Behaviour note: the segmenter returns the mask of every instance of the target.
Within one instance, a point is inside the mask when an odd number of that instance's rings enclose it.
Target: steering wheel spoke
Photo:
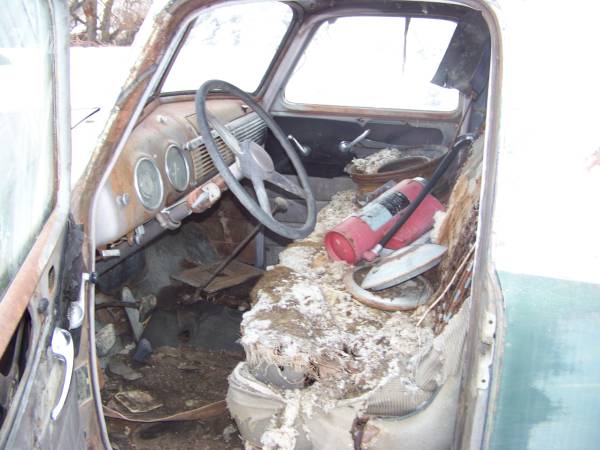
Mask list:
[[[251,177],[252,184],[254,189],[260,206],[263,211],[272,217],[270,202],[268,196],[267,192],[265,187],[264,180],[257,175]]]
[[[306,199],[306,195],[304,190],[299,186],[278,172],[274,171],[275,172],[268,173],[265,179],[267,181],[292,194],[304,199]]]

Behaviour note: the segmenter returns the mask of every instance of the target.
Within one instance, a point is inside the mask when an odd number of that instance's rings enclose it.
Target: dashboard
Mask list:
[[[207,181],[218,173],[197,130],[194,101],[190,100],[165,103],[160,104],[144,115],[131,134],[107,181],[100,191],[95,227],[97,247],[106,246],[136,232],[138,228],[163,209],[176,203],[197,186]],[[251,139],[262,145],[265,139],[266,125],[254,112],[248,112],[248,108],[240,100],[222,99],[210,99],[207,103],[208,110],[225,124],[239,140]],[[221,138],[213,134],[224,160],[229,163],[234,163],[234,156]]]

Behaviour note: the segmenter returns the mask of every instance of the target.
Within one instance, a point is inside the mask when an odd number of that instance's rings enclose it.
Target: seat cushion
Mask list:
[[[257,379],[285,388],[299,388],[318,382],[331,399],[349,398],[360,395],[377,387],[383,380],[392,375],[403,376],[412,383],[419,361],[418,355],[427,354],[432,346],[433,332],[427,323],[417,327],[418,317],[406,312],[388,312],[368,307],[354,300],[346,290],[343,281],[343,276],[350,266],[341,261],[331,262],[327,256],[323,243],[324,233],[355,211],[352,190],[336,194],[328,206],[320,212],[316,229],[308,238],[293,243],[280,254],[280,263],[267,272],[256,286],[252,294],[254,306],[243,318],[241,342],[245,348],[249,369]],[[419,386],[415,384],[414,389],[424,388],[432,392],[436,386]]]

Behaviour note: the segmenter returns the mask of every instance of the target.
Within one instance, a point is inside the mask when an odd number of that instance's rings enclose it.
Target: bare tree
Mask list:
[[[86,31],[86,36],[88,41],[93,41],[96,39],[97,31],[97,4],[96,0],[84,0],[83,5],[83,11],[85,19]]]
[[[79,45],[130,45],[140,27],[151,4],[151,0],[69,0],[69,10],[71,18],[71,30],[72,44]]]
[[[110,34],[112,11],[114,3],[114,0],[106,0],[104,6],[101,24],[100,25],[100,38],[102,42],[109,42],[111,39],[111,32]]]

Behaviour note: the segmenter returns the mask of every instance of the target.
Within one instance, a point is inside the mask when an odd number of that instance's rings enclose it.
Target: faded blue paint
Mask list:
[[[600,449],[600,285],[502,272],[499,274],[505,301],[507,328],[500,388],[490,448],[494,450],[517,449],[545,450],[558,449],[578,450]]]

